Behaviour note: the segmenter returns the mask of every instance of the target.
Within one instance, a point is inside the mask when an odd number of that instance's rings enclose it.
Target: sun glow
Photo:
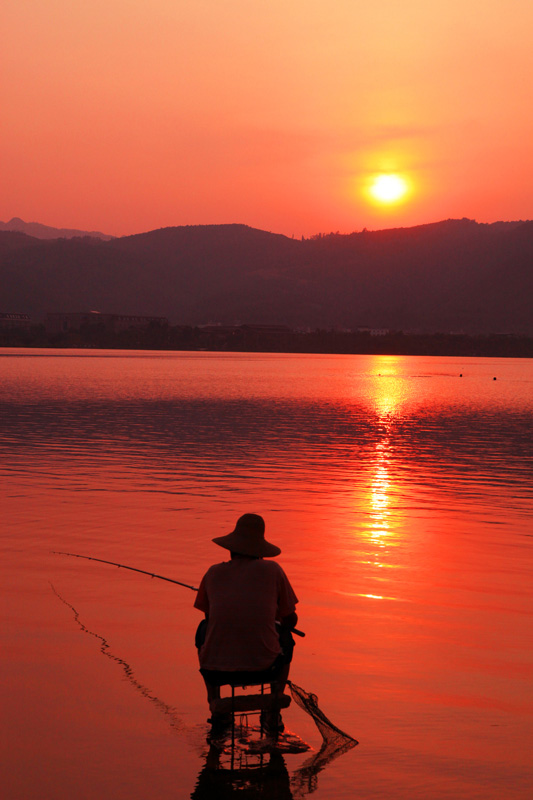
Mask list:
[[[370,194],[373,200],[381,204],[389,205],[397,203],[405,199],[409,189],[408,183],[404,178],[397,174],[378,174],[373,180],[369,189]]]

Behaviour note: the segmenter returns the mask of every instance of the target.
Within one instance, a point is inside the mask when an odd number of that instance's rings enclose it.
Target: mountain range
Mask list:
[[[48,312],[98,311],[112,313],[166,316],[172,324],[239,323],[282,324],[297,328],[367,327],[426,332],[515,333],[533,334],[533,221],[485,224],[462,218],[408,228],[322,235],[300,240],[238,224],[171,227],[116,239],[79,232],[77,237],[39,238],[17,231],[0,231],[0,311],[28,313],[34,320],[42,320]]]
[[[49,239],[83,237],[97,238],[105,241],[113,239],[114,237],[100,232],[92,231],[85,231],[61,228],[61,229],[49,226],[36,222],[32,222],[28,223],[17,217],[13,217],[9,222],[5,223],[0,221],[0,231],[18,231],[39,239]]]

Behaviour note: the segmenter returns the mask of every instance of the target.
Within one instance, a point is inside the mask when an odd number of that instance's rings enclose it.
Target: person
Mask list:
[[[265,524],[262,516],[248,512],[239,518],[233,531],[211,541],[231,552],[230,560],[211,566],[201,580],[194,606],[206,615],[198,628],[196,638],[201,673],[205,682],[211,715],[212,729],[223,729],[229,722],[216,713],[214,703],[220,696],[220,687],[225,684],[246,685],[262,682],[270,683],[272,692],[282,695],[288,678],[294,641],[290,632],[297,624],[296,604],[298,600],[284,571],[277,562],[266,560],[281,553],[280,548],[265,539]],[[263,722],[268,729],[284,730],[280,716],[264,715]]]

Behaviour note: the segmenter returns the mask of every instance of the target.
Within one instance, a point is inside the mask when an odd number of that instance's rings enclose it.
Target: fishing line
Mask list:
[[[163,713],[169,718],[171,727],[177,731],[183,729],[183,724],[180,719],[175,708],[169,705],[154,695],[150,689],[139,682],[135,676],[132,667],[127,661],[111,652],[110,646],[107,640],[102,636],[87,628],[81,620],[78,612],[75,607],[61,596],[52,583],[50,583],[51,589],[61,602],[65,604],[73,613],[75,622],[83,632],[99,640],[101,653],[121,666],[127,679],[140,694],[152,703]]]

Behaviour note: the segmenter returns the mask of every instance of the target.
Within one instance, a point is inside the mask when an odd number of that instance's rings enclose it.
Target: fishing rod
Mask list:
[[[173,583],[183,587],[188,588],[194,591],[198,591],[198,587],[193,586],[170,578],[137,568],[114,562],[93,557],[61,551],[50,551],[54,554],[64,555],[98,562],[114,566],[147,575],[151,577]],[[301,637],[305,637],[305,633],[295,628],[291,628],[291,632]]]
[[[173,579],[143,570],[118,563],[84,555],[76,554],[60,551],[50,551],[53,553],[95,561],[106,564],[115,566],[119,568],[126,569],[148,575],[153,578],[159,579],[179,585],[197,592],[199,588]]]

